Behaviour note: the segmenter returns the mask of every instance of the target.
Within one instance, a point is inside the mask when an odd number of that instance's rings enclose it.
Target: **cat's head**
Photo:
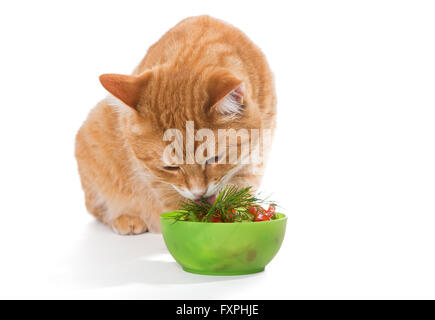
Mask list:
[[[105,74],[100,77],[101,83],[111,94],[122,102],[118,107],[126,109],[127,116],[123,118],[126,138],[135,158],[143,165],[143,169],[153,174],[158,180],[169,184],[183,196],[192,199],[207,198],[214,195],[243,167],[242,158],[246,158],[246,151],[251,141],[250,135],[251,129],[261,129],[261,117],[258,106],[251,101],[249,87],[229,71],[224,69],[203,70],[199,72],[176,70],[160,67],[135,76]],[[219,141],[219,131],[233,128],[237,133],[244,132],[249,134],[236,136],[236,140],[226,139],[226,148],[218,145],[224,141]],[[168,147],[171,143],[179,153],[179,158],[168,156]],[[175,138],[178,132],[181,133],[181,140]],[[189,136],[192,127],[195,131]],[[235,157],[234,155],[235,145],[237,145]],[[191,140],[198,133],[197,139]],[[214,135],[214,140],[210,134]]]

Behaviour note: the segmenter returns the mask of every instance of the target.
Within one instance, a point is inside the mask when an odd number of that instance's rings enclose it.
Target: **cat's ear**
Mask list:
[[[104,88],[108,91],[114,96],[119,99],[127,105],[135,109],[139,102],[141,95],[142,90],[146,83],[149,77],[148,73],[137,76],[133,76],[116,74],[104,74],[99,77],[100,81]]]
[[[242,115],[244,108],[245,85],[241,80],[233,76],[226,76],[215,79],[210,83],[209,88],[209,93],[211,100],[211,107],[210,111],[219,115],[230,117],[230,118],[235,117]]]

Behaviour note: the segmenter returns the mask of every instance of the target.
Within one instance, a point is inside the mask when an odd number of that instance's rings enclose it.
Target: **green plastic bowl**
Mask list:
[[[161,214],[160,218],[164,240],[169,251],[174,258],[186,272],[211,275],[240,275],[261,272],[277,253],[282,243],[285,233],[287,217],[283,214],[278,213],[278,219],[269,221],[255,222],[217,223],[177,221],[173,218],[179,211],[172,211]]]

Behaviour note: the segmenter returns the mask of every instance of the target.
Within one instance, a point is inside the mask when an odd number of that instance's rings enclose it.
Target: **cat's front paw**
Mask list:
[[[128,235],[139,234],[143,233],[147,231],[147,226],[143,220],[139,217],[132,216],[126,215],[122,215],[112,221],[112,229],[117,233],[121,235]]]

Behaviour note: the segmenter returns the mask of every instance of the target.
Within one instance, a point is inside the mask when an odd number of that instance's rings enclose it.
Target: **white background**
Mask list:
[[[435,150],[435,5],[429,1],[179,1],[159,1],[10,1],[0,3],[0,90],[1,94],[0,133],[1,144],[0,189],[0,298],[202,298],[231,299],[270,298],[279,299],[332,298],[435,298]],[[272,157],[262,189],[273,194],[289,216],[287,233],[281,250],[263,273],[248,276],[213,277],[184,273],[168,254],[160,235],[148,234],[132,237],[117,236],[86,213],[74,156],[74,136],[88,112],[106,94],[97,77],[103,73],[130,73],[152,43],[183,18],[204,13],[226,20],[240,28],[263,49],[276,76],[279,115],[278,129]]]

